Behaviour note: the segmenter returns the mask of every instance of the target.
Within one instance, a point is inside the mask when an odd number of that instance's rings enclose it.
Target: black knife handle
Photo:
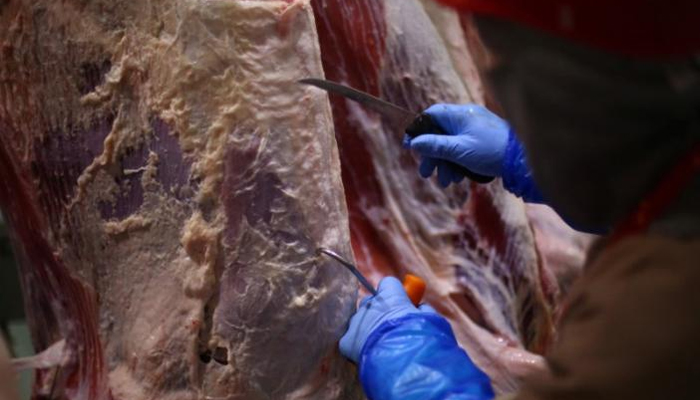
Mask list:
[[[434,134],[445,135],[446,133],[433,119],[428,113],[421,112],[405,130],[406,134],[413,139],[414,138],[423,134]],[[455,163],[451,163],[456,170],[471,180],[478,183],[488,183],[494,180],[494,177],[487,176],[475,173],[461,165]]]

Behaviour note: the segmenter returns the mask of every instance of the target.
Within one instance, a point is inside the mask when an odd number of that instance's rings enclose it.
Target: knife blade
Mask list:
[[[353,274],[369,293],[375,296],[377,295],[377,291],[371,284],[362,274],[357,268],[356,266],[336,252],[327,248],[321,247],[317,249],[317,253],[324,254],[334,259],[347,268]],[[412,303],[417,307],[419,306],[421,302],[426,289],[426,284],[424,280],[415,275],[409,274],[405,274],[403,285],[405,291]]]
[[[422,112],[416,113],[367,93],[332,81],[315,78],[307,78],[297,81],[300,83],[314,86],[333,94],[337,94],[354,101],[384,116],[394,123],[398,126],[405,127],[405,132],[409,137],[414,138],[423,134],[447,134],[433,119],[429,114]],[[456,163],[451,163],[454,168],[471,180],[480,183],[488,183],[495,178],[475,173],[468,169]]]
[[[362,285],[370,294],[374,295],[378,294],[376,290],[372,285],[357,268],[355,265],[348,261],[337,253],[329,249],[321,247],[317,249],[317,252],[324,254],[334,259],[347,268],[358,280]]]

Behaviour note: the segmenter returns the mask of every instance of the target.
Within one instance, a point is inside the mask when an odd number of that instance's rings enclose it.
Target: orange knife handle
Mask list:
[[[421,278],[411,274],[406,274],[403,282],[403,286],[409,298],[414,305],[414,306],[418,306],[422,300],[426,287],[426,283]]]

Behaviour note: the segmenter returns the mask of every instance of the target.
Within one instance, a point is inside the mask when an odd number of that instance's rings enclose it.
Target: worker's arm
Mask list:
[[[535,184],[527,164],[524,150],[508,123],[481,106],[473,104],[458,105],[446,104],[437,104],[425,110],[447,134],[443,135],[424,134],[412,139],[406,137],[405,145],[418,152],[422,158],[419,171],[422,176],[428,178],[437,168],[438,182],[445,187],[452,183],[459,182],[465,178],[459,171],[451,167],[452,163],[458,164],[478,174],[495,177],[502,177],[504,186],[507,190],[529,202],[542,202],[543,198]]]
[[[700,374],[700,345],[698,341],[700,334],[700,293],[698,286],[700,275],[697,256],[700,252],[700,239],[686,240],[641,236],[627,239],[602,253],[586,268],[586,272],[571,290],[560,323],[557,340],[547,355],[548,372],[530,376],[524,380],[518,400],[577,400],[622,399],[650,400],[659,399],[697,399]]]
[[[380,283],[377,296],[365,298],[358,311],[351,320],[349,329],[340,342],[341,352],[359,365],[361,383],[369,399],[378,400],[419,400],[457,398],[461,399],[484,400],[493,398],[493,391],[488,377],[474,365],[464,350],[459,347],[448,322],[427,305],[417,308],[410,302],[400,282],[394,278],[386,278]]]
[[[508,191],[530,203],[543,203],[544,199],[533,179],[532,174],[527,163],[527,159],[522,145],[515,135],[512,130],[509,130],[507,143],[504,156],[502,162],[501,174],[503,185]]]

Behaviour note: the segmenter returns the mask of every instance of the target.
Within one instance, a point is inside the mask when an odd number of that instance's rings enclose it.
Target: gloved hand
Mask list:
[[[419,171],[424,178],[429,178],[437,167],[438,173],[438,181],[443,187],[447,187],[451,183],[458,183],[465,177],[446,161],[459,164],[476,173],[496,177],[501,176],[502,170],[502,165],[508,142],[510,126],[505,121],[482,106],[474,104],[457,105],[453,104],[436,104],[425,110],[447,134],[443,135],[431,134],[423,134],[412,139],[406,135],[404,139],[404,146],[409,147],[419,153],[422,159]]]
[[[378,287],[376,296],[368,296],[363,299],[355,315],[351,318],[349,328],[340,341],[339,346],[342,354],[356,363],[358,362],[361,350],[370,334],[385,321],[399,318],[412,313],[430,312],[435,313],[434,309],[427,305],[421,305],[418,309],[412,304],[399,280],[393,277],[384,277]]]
[[[351,320],[349,329],[340,341],[340,349],[343,354],[358,364],[360,381],[368,399],[396,400],[455,399],[490,400],[494,396],[489,377],[475,365],[464,350],[459,347],[449,323],[429,306],[423,304],[418,308],[413,306],[399,281],[391,276],[380,281],[377,296],[367,296],[361,303],[359,310]]]

